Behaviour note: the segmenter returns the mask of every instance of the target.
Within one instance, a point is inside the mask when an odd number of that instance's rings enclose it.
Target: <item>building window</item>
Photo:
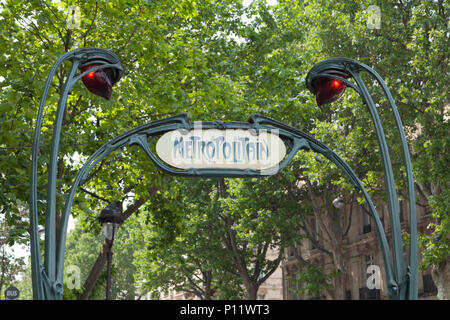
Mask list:
[[[380,300],[380,289],[370,289],[366,287],[359,289],[359,296],[360,300]]]
[[[384,224],[385,216],[385,206],[383,205],[381,205],[379,211],[378,209],[380,217],[380,218],[383,228],[385,228],[385,222]]]
[[[345,299],[346,300],[352,300],[351,294],[351,290],[346,290]]]
[[[318,220],[314,218],[313,222],[313,226],[312,235],[313,239],[311,239],[311,245],[310,249],[313,250],[313,249],[317,249],[317,244],[321,243],[319,241],[320,237],[319,236],[319,225],[317,221]]]
[[[405,209],[406,205],[405,207],[405,201],[400,199],[399,202],[399,211],[400,223],[404,222],[404,214],[406,207]]]
[[[295,275],[291,275],[293,276],[288,277],[287,284],[288,290],[287,295],[288,300],[299,300],[300,298],[298,294],[299,286],[299,284]]]
[[[423,293],[426,294],[432,294],[437,293],[437,289],[432,278],[431,274],[425,274],[422,276],[423,284]]]
[[[295,254],[295,248],[294,246],[290,246],[289,248],[288,246],[288,255],[289,257],[293,257]]]
[[[368,253],[370,254],[365,255],[365,272],[368,268],[368,267],[374,264],[374,256],[372,252]]]
[[[362,226],[363,232],[361,233],[365,234],[371,232],[371,226],[369,213],[366,206],[364,204],[363,206],[361,206],[362,222]]]

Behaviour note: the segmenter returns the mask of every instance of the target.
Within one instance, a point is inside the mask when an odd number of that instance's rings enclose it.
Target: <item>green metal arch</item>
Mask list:
[[[200,122],[203,129],[248,129],[273,131],[275,130],[284,141],[291,140],[291,150],[279,166],[262,171],[258,171],[246,169],[196,169],[176,170],[166,165],[151,151],[149,139],[152,141],[166,132],[181,129],[189,130],[194,128],[196,123],[189,122],[189,115],[185,113],[173,117],[152,122],[132,129],[112,139],[97,150],[85,163],[78,173],[66,199],[65,205],[62,213],[59,237],[57,244],[56,259],[56,280],[54,285],[62,284],[63,278],[64,260],[67,226],[74,197],[79,186],[83,184],[91,170],[104,158],[116,150],[129,146],[135,145],[139,146],[156,166],[168,174],[187,177],[261,177],[275,174],[287,165],[299,150],[310,150],[323,155],[341,169],[356,189],[362,193],[367,203],[370,214],[375,223],[377,235],[380,241],[388,286],[388,291],[391,298],[397,296],[398,284],[394,279],[392,262],[389,249],[389,245],[380,219],[370,197],[358,177],[348,164],[331,149],[308,134],[269,118],[258,115],[252,115],[248,122],[226,121]],[[62,290],[56,293],[56,299],[62,298]]]
[[[314,79],[323,76],[337,79],[344,82],[359,93],[368,106],[377,132],[387,179],[388,196],[392,228],[398,231],[394,233],[392,261],[388,243],[380,219],[370,198],[359,179],[348,164],[332,150],[308,134],[269,118],[259,115],[252,115],[248,122],[226,121],[218,121],[191,123],[186,113],[173,117],[152,122],[132,129],[111,140],[96,151],[86,162],[78,174],[65,202],[60,227],[59,238],[55,240],[56,182],[56,168],[63,115],[68,96],[74,84],[89,71],[75,75],[77,68],[93,62],[101,64],[90,71],[108,67],[113,70],[112,82],[117,82],[121,77],[123,69],[119,59],[109,50],[85,47],[67,53],[61,56],[52,68],[46,82],[40,102],[32,151],[30,190],[30,235],[33,285],[33,296],[38,299],[61,299],[63,292],[63,279],[64,255],[68,220],[76,191],[99,161],[114,151],[127,146],[138,145],[159,168],[169,174],[188,177],[260,177],[275,174],[289,163],[299,150],[309,150],[322,154],[340,168],[358,191],[362,192],[369,208],[370,215],[374,220],[378,237],[380,241],[388,287],[389,299],[415,299],[417,295],[417,238],[413,179],[408,150],[400,118],[390,92],[382,79],[373,69],[355,60],[344,58],[334,58],[325,60],[315,65],[306,77],[306,84],[309,90],[314,93]],[[246,169],[195,169],[177,170],[162,162],[151,150],[150,145],[163,133],[178,129],[189,130],[200,124],[202,128],[231,129],[248,129],[274,131],[283,139],[290,148],[290,152],[279,165],[262,171]],[[405,272],[403,267],[402,244],[398,219],[398,206],[389,155],[379,117],[370,95],[359,74],[362,70],[371,74],[383,89],[393,111],[400,134],[406,163],[410,200],[411,233],[410,254],[410,264]],[[44,107],[51,81],[59,67],[67,60],[71,61],[72,65],[60,96],[54,126],[48,174],[46,220],[45,259],[43,265],[40,253],[38,233],[37,192],[37,162],[40,132],[42,125]],[[348,75],[353,78],[356,84],[347,80]]]

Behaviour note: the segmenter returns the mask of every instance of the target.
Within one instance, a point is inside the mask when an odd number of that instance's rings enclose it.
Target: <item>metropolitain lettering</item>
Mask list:
[[[174,162],[186,160],[192,160],[214,162],[222,161],[235,163],[239,163],[257,161],[267,161],[270,157],[268,144],[265,139],[244,137],[237,136],[232,140],[222,136],[206,139],[202,136],[190,135],[175,137],[173,144],[172,158]]]
[[[256,131],[240,129],[228,129],[224,130],[212,129],[195,129],[188,132],[180,130],[176,130],[167,132],[158,139],[156,146],[156,150],[159,157],[168,164],[178,168],[209,168],[232,169],[246,169],[261,170],[266,168],[270,168],[276,165],[283,159],[286,154],[286,149],[285,145],[276,132],[269,132],[265,130]]]

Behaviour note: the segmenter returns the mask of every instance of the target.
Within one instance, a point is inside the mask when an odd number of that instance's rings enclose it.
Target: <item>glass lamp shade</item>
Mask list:
[[[340,98],[345,91],[347,85],[343,82],[336,79],[325,77],[321,77],[316,80],[315,81],[314,85],[316,89],[316,101],[318,106],[319,106],[333,102]],[[343,75],[338,75],[341,76]]]
[[[119,225],[118,223],[109,222],[105,222],[104,224],[103,222],[103,233],[106,239],[110,241],[114,239],[113,238],[115,235],[118,229]]]
[[[82,77],[82,81],[88,90],[94,94],[102,97],[106,99],[109,99],[112,93],[111,69],[106,68],[104,69],[100,69],[88,73]],[[92,64],[81,67],[81,72],[84,72],[100,64]]]
[[[341,198],[337,198],[335,199],[334,199],[332,203],[335,208],[340,209],[344,208],[345,204],[344,200]]]

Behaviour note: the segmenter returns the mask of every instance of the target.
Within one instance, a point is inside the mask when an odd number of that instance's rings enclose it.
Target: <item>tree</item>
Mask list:
[[[2,128],[0,140],[1,207],[9,223],[18,225],[13,216],[20,204],[28,201],[28,167],[36,107],[49,69],[59,56],[77,47],[88,46],[110,48],[121,57],[126,71],[121,81],[114,89],[114,95],[110,101],[104,101],[90,94],[78,83],[69,97],[63,125],[64,129],[59,155],[58,170],[57,220],[59,221],[64,199],[82,162],[107,140],[139,124],[188,110],[197,115],[220,114],[230,100],[220,98],[222,92],[234,85],[226,77],[214,72],[220,69],[218,51],[225,49],[232,51],[236,42],[227,38],[240,16],[241,4],[237,1],[223,1],[211,7],[209,2],[178,1],[136,2],[132,4],[128,1],[93,3],[88,1],[76,2],[82,15],[79,24],[67,24],[70,3],[54,3],[47,1],[22,2],[11,0],[1,4],[1,27],[5,32],[1,38],[2,49],[0,78],[2,91],[0,99],[0,124]],[[93,212],[99,212],[102,207],[101,199],[109,202],[131,194],[135,199],[135,210],[150,198],[152,189],[163,184],[161,176],[152,163],[141,153],[136,154],[134,147],[105,159],[95,168],[76,197],[72,213],[89,225],[94,219]],[[49,93],[41,138],[39,180],[39,212],[44,212],[46,178],[51,130],[58,97],[62,89],[68,65],[60,69]],[[94,270],[100,270],[104,262],[104,255],[100,254]],[[26,234],[26,228],[17,228],[18,235]],[[92,285],[99,273],[93,272]],[[211,110],[208,105],[213,102],[217,106]],[[39,220],[43,225],[43,214]]]
[[[4,289],[16,282],[18,276],[25,271],[25,258],[21,256],[16,256],[14,249],[11,244],[14,243],[14,238],[17,237],[16,232],[17,232],[14,226],[9,226],[0,216],[0,292],[3,296]],[[21,226],[21,217],[18,215],[18,220]]]
[[[64,299],[76,299],[85,293],[86,281],[98,256],[98,252],[102,246],[102,241],[103,235],[99,234],[95,235],[83,228],[80,222],[75,223],[75,229],[69,232],[67,244],[67,253],[65,261],[65,267],[66,271],[65,278]],[[133,261],[134,245],[129,242],[129,232],[128,223],[124,223],[120,228],[115,236],[113,247],[113,260],[111,280],[111,298],[115,300],[133,300],[140,297],[134,279],[134,274],[136,270],[131,262]],[[90,292],[82,299],[96,299],[103,300],[105,297],[106,273],[106,269],[103,267]]]
[[[305,2],[280,1],[274,13],[275,20],[284,23],[284,31],[288,33],[308,26],[309,30],[304,36],[299,48],[305,50],[303,57],[310,66],[327,57],[345,56],[358,60],[371,66],[382,76],[391,90],[408,134],[408,141],[412,158],[417,194],[417,205],[426,208],[435,219],[429,236],[423,235],[423,268],[434,266],[433,278],[440,289],[439,296],[448,296],[445,277],[448,260],[448,238],[440,236],[448,230],[448,215],[438,204],[448,197],[448,153],[444,150],[448,142],[448,91],[439,89],[448,85],[448,25],[449,5],[443,1],[416,1],[384,2],[379,5],[381,13],[381,29],[369,28],[367,6],[365,1],[327,1],[319,0]],[[328,133],[344,133],[356,147],[353,159],[361,168],[357,174],[364,179],[370,179],[369,190],[372,196],[383,192],[383,174],[372,124],[359,97],[352,93],[346,93],[344,97],[331,105],[323,107],[317,118],[316,127],[320,127],[326,122],[333,121],[333,126],[328,126]],[[402,197],[406,197],[406,182],[399,140],[392,113],[386,106],[387,101],[378,87],[371,85],[372,81],[364,78],[374,95],[387,137],[399,192]],[[332,140],[327,143],[333,150],[336,145]],[[355,162],[348,161],[353,168]]]
[[[313,64],[329,56],[347,56],[368,64],[380,73],[391,89],[408,133],[418,194],[418,205],[427,208],[435,219],[430,235],[422,236],[424,267],[433,266],[435,283],[444,282],[448,256],[448,214],[443,205],[448,197],[448,91],[440,89],[448,85],[448,4],[443,1],[404,1],[381,4],[381,29],[368,29],[365,1],[278,1],[278,6],[269,6],[263,1],[255,1],[248,7],[243,7],[240,1],[154,1],[76,2],[27,1],[8,0],[1,3],[0,22],[1,33],[0,78],[0,209],[8,224],[16,226],[12,243],[27,235],[27,222],[15,218],[28,200],[28,170],[36,109],[48,71],[59,56],[77,47],[88,46],[111,48],[119,55],[125,66],[124,76],[116,86],[111,101],[105,101],[88,93],[81,84],[77,84],[68,100],[58,166],[58,218],[67,192],[82,162],[107,140],[137,125],[188,110],[194,120],[242,120],[252,113],[261,113],[325,138],[328,145],[339,150],[339,135],[345,135],[345,154],[372,194],[382,194],[383,177],[376,139],[369,117],[357,94],[348,92],[339,102],[320,108],[315,107],[314,99],[304,88],[303,79]],[[86,224],[94,222],[93,213],[100,211],[104,204],[128,196],[151,206],[150,191],[164,184],[154,165],[133,147],[113,154],[98,165],[77,194],[72,212]],[[46,177],[52,122],[68,64],[58,72],[49,95],[40,148],[39,195],[39,212],[44,212]],[[375,96],[388,140],[400,193],[406,194],[404,170],[394,121],[379,88],[375,87]],[[313,194],[320,198],[316,191],[347,189],[339,179],[329,185],[313,185],[321,179],[312,177]],[[74,27],[67,23],[69,8],[73,3],[80,7],[81,19]],[[99,254],[95,270],[101,270],[104,255]],[[448,296],[438,284],[443,297]]]
[[[33,298],[32,286],[31,273],[31,262],[29,258],[28,262],[25,267],[19,275],[18,279],[17,280],[13,285],[19,290],[19,300],[32,300]]]
[[[2,245],[0,251],[0,291],[3,296],[4,289],[11,285],[15,282],[17,277],[20,273],[24,271],[25,264],[23,256],[19,258],[15,257],[14,252],[8,251],[6,247]]]
[[[272,274],[280,264],[285,248],[299,240],[298,226],[303,214],[296,206],[297,198],[289,199],[285,193],[284,182],[285,177],[281,174],[270,179],[254,179],[248,180],[226,179],[179,181],[175,189],[179,196],[173,199],[174,191],[162,193],[171,196],[162,200],[164,210],[158,206],[153,208],[145,215],[141,215],[138,225],[146,227],[136,233],[141,242],[136,259],[144,285],[148,289],[174,290],[191,292],[203,299],[208,299],[214,296],[236,298],[240,296],[238,286],[245,288],[247,299],[256,299],[258,289]],[[277,250],[278,256],[273,260],[268,257],[269,250]],[[162,215],[168,223],[160,226],[156,222]],[[178,210],[183,216],[177,219],[172,218]],[[175,203],[180,209],[175,209],[170,203]],[[175,227],[173,221],[180,221]],[[228,296],[233,292],[239,295]]]
[[[214,56],[207,57],[205,53],[211,44],[214,53],[234,41],[225,41],[226,35],[218,37],[217,32],[229,33],[241,7],[239,3],[232,1],[223,1],[212,9],[207,2],[178,1],[138,2],[132,4],[127,1],[93,3],[88,1],[77,2],[82,17],[78,27],[70,28],[66,20],[70,3],[53,3],[46,1],[23,2],[11,0],[1,4],[1,27],[5,32],[2,37],[1,78],[2,93],[1,100],[1,135],[2,209],[9,213],[18,210],[18,202],[27,203],[28,177],[28,166],[35,109],[39,103],[39,99],[48,70],[60,55],[77,47],[92,46],[114,49],[124,63],[125,73],[109,102],[87,93],[81,84],[77,84],[68,100],[58,166],[58,215],[63,201],[63,194],[68,190],[81,163],[107,140],[139,124],[169,115],[192,109],[194,113],[206,114],[205,105],[210,104],[209,86],[222,90],[220,83],[227,85],[225,77],[209,78],[210,70],[205,68],[206,63],[215,65]],[[160,175],[155,174],[155,168],[142,154],[136,155],[133,149],[115,155],[118,159],[105,159],[88,178],[83,188],[96,195],[113,200],[121,197],[131,185],[136,198],[145,198],[149,186],[160,184]],[[39,194],[41,199],[45,193],[46,179],[46,164],[54,111],[67,69],[62,68],[52,86],[47,104],[40,150]],[[102,204],[88,192],[78,193],[74,208],[74,216],[91,213],[85,208],[100,209]],[[217,113],[224,107],[217,102]],[[113,31],[110,27],[112,23],[116,24]]]
[[[106,263],[106,258],[107,250],[109,246],[109,242],[105,239],[99,253],[88,274],[84,281],[83,288],[82,292],[78,294],[78,299],[83,300],[89,299],[94,288],[97,282],[101,275],[103,269]],[[144,198],[137,199],[130,205],[126,209],[122,214],[123,216],[123,221],[125,221],[131,216],[137,212],[154,194],[160,188],[155,186],[152,190],[148,190],[148,195]],[[122,202],[127,198],[125,195]]]
[[[223,299],[235,299],[242,296],[241,282],[234,274],[223,253],[223,248],[220,243],[216,241],[216,213],[211,203],[210,194],[213,181],[209,180],[176,179],[166,189],[162,190],[155,196],[153,205],[133,219],[132,231],[133,235],[132,240],[137,246],[134,263],[139,271],[136,276],[143,292],[150,291],[154,297],[158,297],[162,293],[173,291],[183,292],[194,295],[200,299],[207,300],[217,297]]]
[[[240,180],[228,180],[224,183],[219,183],[218,188],[220,206],[217,213],[220,220],[221,228],[220,238],[243,283],[247,293],[247,299],[253,300],[257,298],[257,292],[259,288],[273,273],[278,267],[284,256],[285,249],[302,239],[298,231],[301,223],[306,214],[297,205],[299,199],[290,196],[286,189],[285,184],[286,177],[280,173],[269,178]],[[278,256],[273,260],[269,259],[268,250],[277,250]]]

